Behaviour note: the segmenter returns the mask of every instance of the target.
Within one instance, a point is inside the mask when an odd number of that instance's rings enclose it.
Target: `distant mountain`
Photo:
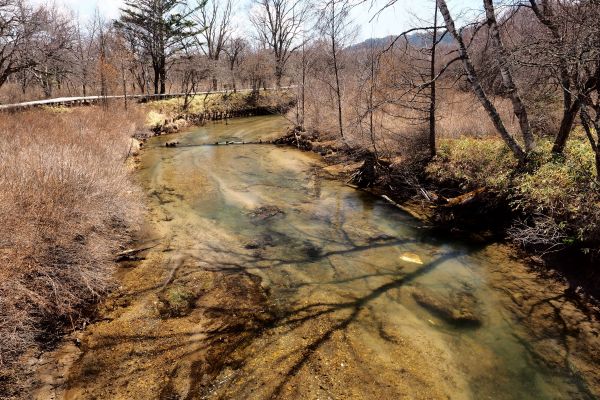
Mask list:
[[[382,48],[388,46],[391,42],[397,38],[397,35],[392,35],[381,38],[369,38],[364,41],[348,47],[348,49],[353,50],[376,48]],[[411,45],[415,47],[429,47],[431,42],[431,37],[426,33],[416,32],[406,36],[406,38]],[[441,44],[449,45],[453,43],[453,39],[450,35],[446,35],[442,40]],[[401,44],[402,39],[398,40]]]

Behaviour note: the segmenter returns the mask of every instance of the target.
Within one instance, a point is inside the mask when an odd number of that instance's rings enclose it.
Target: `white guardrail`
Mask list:
[[[167,99],[181,97],[185,97],[186,93],[174,93],[176,94],[126,95],[97,96],[73,97],[65,97],[41,100],[10,104],[0,105],[0,111],[15,111],[32,108],[46,106],[74,106],[91,104],[106,100],[130,99],[134,100],[147,101]],[[222,94],[233,93],[233,90],[222,90],[220,91],[210,91],[189,93],[188,96],[194,96],[214,94]],[[241,89],[236,92],[247,93],[252,91],[252,89]],[[294,88],[297,86],[286,86],[278,90],[285,90]],[[267,88],[268,91],[277,90],[273,88]]]

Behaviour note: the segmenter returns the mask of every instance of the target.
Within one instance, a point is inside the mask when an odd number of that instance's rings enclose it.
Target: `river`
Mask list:
[[[118,274],[120,286],[101,306],[100,319],[78,336],[82,346],[54,355],[68,373],[37,391],[37,397],[119,399],[272,399],[592,399],[597,391],[597,354],[597,320],[589,318],[561,294],[564,287],[529,270],[504,245],[473,243],[434,235],[418,221],[380,199],[347,186],[323,173],[320,157],[291,148],[260,144],[214,146],[214,142],[270,140],[283,132],[288,123],[281,117],[259,117],[233,120],[149,140],[141,156],[138,177],[149,198],[148,223],[137,246],[148,247],[143,260],[124,264]],[[179,140],[177,148],[165,148],[166,141]]]

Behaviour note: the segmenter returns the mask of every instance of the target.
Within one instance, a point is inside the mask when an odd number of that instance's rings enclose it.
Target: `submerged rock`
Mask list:
[[[473,293],[465,290],[452,292],[448,295],[443,295],[428,289],[422,288],[415,288],[411,295],[419,305],[447,322],[455,325],[470,326],[476,327],[481,325],[482,321],[479,310],[479,303]]]
[[[276,216],[284,214],[283,210],[275,206],[263,206],[258,208],[257,208],[247,214],[254,220],[257,221],[263,221]]]
[[[312,260],[320,258],[322,254],[322,248],[319,247],[312,243],[308,242],[306,242],[301,248],[302,253]]]
[[[197,295],[192,291],[182,286],[176,286],[174,287],[169,287],[158,295],[159,299],[158,308],[159,313],[163,318],[180,317],[189,314],[197,297]]]
[[[264,246],[258,241],[250,241],[244,245],[244,248],[247,249],[251,250],[263,248]]]

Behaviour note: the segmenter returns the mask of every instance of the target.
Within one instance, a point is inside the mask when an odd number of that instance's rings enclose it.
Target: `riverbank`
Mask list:
[[[441,141],[437,157],[431,160],[417,152],[415,157],[377,158],[365,147],[348,145],[331,135],[291,130],[273,143],[293,146],[320,154],[328,164],[325,171],[346,182],[385,198],[441,232],[480,240],[485,238],[513,243],[516,251],[535,268],[558,270],[569,284],[569,292],[578,292],[584,287],[584,295],[600,298],[600,274],[595,265],[598,255],[600,214],[598,210],[599,194],[594,182],[594,158],[584,138],[574,135],[567,149],[567,161],[544,159],[538,161],[539,167],[532,172],[515,173],[516,163],[501,141],[493,139],[450,139]],[[539,154],[548,153],[549,142],[543,142]]]
[[[85,326],[95,303],[113,288],[114,256],[131,238],[139,222],[143,207],[138,188],[132,183],[128,161],[133,145],[131,138],[143,126],[143,112],[136,108],[125,111],[91,107],[76,109],[44,109],[4,115],[0,122],[0,222],[0,367],[0,397],[11,398],[27,386],[28,360],[35,359],[41,351],[67,333]]]
[[[190,126],[200,126],[210,121],[226,121],[232,118],[261,115],[284,114],[292,107],[295,101],[290,91],[286,89],[278,90],[265,90],[254,92],[247,91],[222,93],[208,93],[201,95],[195,95],[188,98],[177,98],[152,102],[148,104],[147,124],[155,134],[165,134],[174,133]]]

